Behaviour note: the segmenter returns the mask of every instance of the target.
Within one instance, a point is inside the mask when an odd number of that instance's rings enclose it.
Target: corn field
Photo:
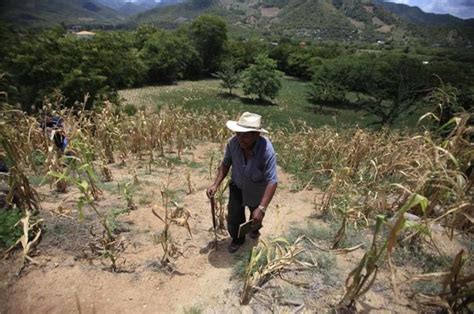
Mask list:
[[[345,280],[344,293],[337,308],[353,308],[356,301],[367,292],[376,281],[379,270],[387,266],[392,274],[397,271],[391,260],[393,253],[408,240],[426,243],[436,250],[437,244],[432,235],[432,228],[439,225],[452,239],[456,232],[472,236],[474,211],[472,186],[473,176],[472,163],[474,158],[472,114],[463,112],[450,120],[448,136],[440,137],[429,131],[416,135],[384,129],[376,132],[356,128],[339,132],[329,127],[315,129],[300,123],[295,125],[296,132],[283,129],[274,130],[271,137],[276,146],[280,165],[285,168],[297,167],[312,178],[303,184],[308,189],[319,182],[323,188],[323,194],[314,204],[316,214],[338,220],[339,228],[328,251],[346,250],[340,247],[349,226],[370,231],[373,237],[363,256]],[[96,111],[84,111],[79,103],[76,109],[61,109],[61,97],[54,103],[45,103],[38,116],[32,117],[3,103],[0,114],[1,157],[9,163],[7,202],[12,206],[24,210],[23,235],[5,254],[10,254],[19,243],[23,249],[23,258],[19,273],[28,262],[37,263],[29,254],[41,236],[41,219],[36,219],[34,213],[42,210],[40,197],[27,179],[32,174],[45,177],[52,190],[63,193],[71,189],[77,191],[77,205],[80,211],[88,210],[96,214],[104,233],[91,246],[95,258],[104,258],[112,271],[120,271],[120,257],[125,248],[124,244],[114,232],[107,214],[96,205],[102,196],[99,174],[107,181],[113,180],[109,167],[114,163],[125,166],[130,158],[147,162],[150,172],[159,158],[174,152],[180,158],[200,142],[217,142],[223,147],[231,134],[222,126],[229,118],[226,113],[217,111],[186,111],[179,108],[165,108],[158,111],[144,109],[131,116],[126,115],[114,104],[106,102]],[[317,268],[317,263],[303,261],[297,257],[302,252],[301,243],[306,242],[316,246],[312,240],[302,236],[292,243],[282,238],[255,246],[247,265],[241,303],[247,304],[258,287],[291,266]],[[422,274],[412,277],[412,281],[435,280],[442,283],[443,291],[435,295],[423,295],[420,302],[437,305],[451,312],[470,311],[468,306],[474,297],[472,252],[461,252],[452,257],[453,263],[442,273]],[[165,227],[155,240],[164,248],[160,263],[172,273],[175,268],[172,261],[182,255],[179,246],[170,235],[169,225],[175,224],[185,227],[192,238],[188,220],[191,213],[170,200],[169,183],[164,182],[160,193],[163,203],[154,207],[153,213]],[[39,126],[46,116],[59,116],[63,118],[69,143],[65,151],[57,150],[54,141],[54,130],[50,134]],[[217,195],[218,226],[221,230],[225,224],[224,185]],[[129,185],[123,188],[129,212],[137,209]],[[394,293],[399,293],[399,287],[404,284],[392,276],[391,285]],[[194,192],[189,172],[187,176],[187,193]],[[219,162],[211,159],[210,176]],[[166,165],[170,178],[173,174],[172,165]],[[407,215],[419,217],[415,222],[408,220]]]

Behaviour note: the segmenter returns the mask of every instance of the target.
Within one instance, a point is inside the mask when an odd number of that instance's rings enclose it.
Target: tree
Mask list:
[[[322,79],[313,81],[311,85],[308,94],[308,98],[314,103],[320,105],[320,110],[322,110],[323,104],[335,107],[346,103],[345,96],[346,92],[343,86],[334,81],[330,81]]]
[[[282,74],[277,69],[276,61],[263,54],[261,54],[256,57],[255,63],[243,72],[243,88],[245,95],[254,94],[258,95],[258,98],[261,102],[266,96],[274,100],[282,86],[281,79]]]
[[[202,61],[204,74],[209,74],[214,73],[217,69],[222,55],[224,51],[224,47],[227,40],[227,27],[224,21],[218,17],[210,15],[201,15],[189,26],[190,37],[194,42],[195,47],[199,54]]]
[[[430,79],[428,73],[420,60],[401,55],[391,53],[380,56],[367,55],[344,57],[326,61],[315,74],[310,95],[314,99],[331,104],[330,99],[321,92],[321,86],[330,86],[335,99],[346,106],[351,105],[357,108],[362,109],[378,117],[380,124],[392,125],[401,114],[408,113],[416,107],[417,102],[427,94]],[[357,99],[349,100],[347,92],[351,92]]]
[[[225,54],[226,58],[230,58],[238,70],[242,70],[248,67],[252,63],[253,63],[257,56],[260,54],[266,53],[266,45],[261,41],[254,38],[249,39],[245,38],[240,40],[230,39],[226,42],[224,55]]]
[[[221,84],[221,87],[229,89],[229,94],[232,95],[232,89],[237,88],[241,80],[241,77],[240,72],[237,71],[233,61],[222,63],[221,70],[217,72],[214,76],[222,80]]]
[[[146,69],[138,56],[137,50],[133,48],[133,37],[122,32],[98,33],[93,38],[86,40],[80,40],[71,34],[67,34],[61,27],[38,33],[27,34],[20,43],[10,48],[12,52],[4,58],[1,68],[11,74],[11,85],[16,86],[18,90],[17,97],[11,100],[20,102],[27,111],[43,102],[44,98],[56,90],[60,90],[65,99],[65,106],[71,106],[77,101],[83,101],[85,94],[89,95],[86,107],[91,108],[102,93],[107,97],[115,95],[115,90],[141,84]]]
[[[367,95],[368,97],[359,99],[360,104],[366,110],[376,115],[380,118],[379,124],[392,125],[397,118],[403,113],[409,114],[411,110],[415,108],[418,101],[422,99],[427,94],[429,85],[429,78],[420,60],[410,58],[405,55],[389,54],[376,59],[375,65],[369,75],[366,75],[363,80],[358,82],[360,87],[352,89],[358,92]],[[368,67],[375,62],[369,60],[365,60],[364,67]]]
[[[179,79],[192,76],[193,70],[199,66],[200,62],[198,54],[192,45],[186,38],[164,31],[159,31],[150,35],[140,53],[141,58],[148,69],[148,83],[171,83]]]
[[[96,34],[92,40],[88,40],[84,42],[85,54],[88,56],[86,64],[88,67],[100,69],[100,74],[107,78],[107,85],[114,89],[127,88],[143,84],[146,72],[146,68],[144,63],[139,57],[138,51],[134,46],[135,35],[129,32],[101,32]]]
[[[299,49],[289,55],[287,60],[288,68],[288,74],[307,80],[310,80],[314,73],[316,66],[320,64],[319,58],[312,55],[311,51],[307,50]]]

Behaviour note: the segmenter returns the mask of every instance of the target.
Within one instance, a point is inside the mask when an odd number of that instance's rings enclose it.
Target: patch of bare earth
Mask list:
[[[365,12],[372,13],[374,12],[374,7],[372,6],[363,6],[363,8],[367,11]]]
[[[386,25],[382,20],[377,17],[373,17],[372,19],[372,23],[376,26],[384,26]]]
[[[279,14],[280,10],[278,7],[261,7],[260,12],[261,10],[261,15],[264,17],[275,17]]]
[[[57,194],[44,185],[39,190],[43,198],[41,215],[45,220],[44,236],[34,255],[41,265],[27,267],[18,278],[14,275],[18,262],[19,252],[1,264],[1,289],[0,306],[2,313],[60,313],[71,312],[94,313],[182,312],[184,308],[219,309],[228,312],[240,312],[239,297],[241,280],[232,278],[232,267],[236,258],[226,251],[227,236],[222,230],[219,234],[220,242],[217,250],[201,253],[213,239],[210,205],[204,192],[210,181],[208,173],[211,151],[220,158],[221,152],[219,145],[203,144],[191,153],[185,155],[183,159],[198,165],[193,167],[183,164],[176,165],[170,180],[170,189],[176,200],[190,212],[191,237],[186,229],[175,225],[171,225],[171,235],[179,245],[183,255],[174,260],[175,273],[169,274],[160,270],[159,263],[162,253],[161,246],[153,242],[153,237],[163,230],[163,223],[152,214],[151,209],[154,205],[161,207],[160,189],[166,184],[167,170],[161,165],[153,166],[150,174],[144,165],[146,161],[128,160],[126,166],[111,165],[114,182],[109,184],[98,204],[99,209],[104,212],[125,207],[123,196],[116,192],[116,185],[132,182],[135,173],[140,183],[134,199],[139,209],[118,217],[120,233],[119,238],[127,244],[119,260],[119,273],[109,272],[107,259],[90,258],[89,245],[102,231],[93,212],[85,207],[85,218],[79,222],[76,203],[77,197],[72,189],[68,194]],[[289,175],[279,170],[280,186],[265,220],[262,232],[264,238],[277,236],[290,226],[300,224],[313,213],[313,192],[290,193],[289,189],[292,182]],[[194,192],[188,195],[186,173],[190,169]],[[257,243],[253,240],[247,242],[242,250],[247,250]],[[138,204],[141,197],[146,199],[141,202],[146,204]],[[61,204],[61,214],[57,211]]]
[[[356,27],[356,28],[363,29],[365,28],[365,23],[363,22],[361,22],[351,18],[349,18],[350,21],[352,25]]]

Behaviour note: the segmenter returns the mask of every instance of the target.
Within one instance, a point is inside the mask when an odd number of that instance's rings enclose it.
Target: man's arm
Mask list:
[[[261,206],[265,208],[267,208],[271,201],[275,193],[277,187],[277,183],[268,183],[266,187],[262,198],[260,202],[259,207]],[[265,214],[263,211],[258,208],[256,208],[253,212],[252,217],[256,222],[260,222],[262,221]]]
[[[221,183],[223,179],[227,176],[228,172],[229,172],[230,166],[227,166],[222,163],[220,166],[219,166],[217,175],[213,184],[207,189],[206,193],[208,197],[208,198],[212,198],[214,195],[217,189]]]

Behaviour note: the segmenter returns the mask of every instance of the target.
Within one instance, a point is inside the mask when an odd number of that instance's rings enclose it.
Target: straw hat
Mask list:
[[[226,126],[231,130],[235,132],[258,132],[267,133],[269,132],[261,127],[261,117],[260,115],[248,112],[244,112],[240,117],[238,121],[227,121]]]

